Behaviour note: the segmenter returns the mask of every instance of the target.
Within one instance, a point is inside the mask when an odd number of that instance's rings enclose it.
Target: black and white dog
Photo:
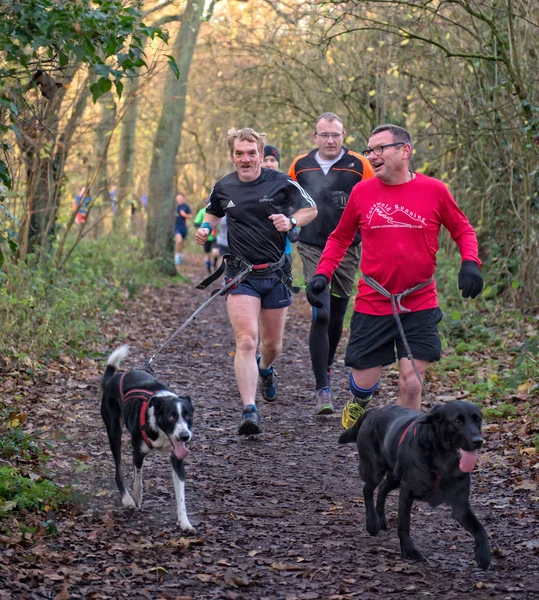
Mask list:
[[[447,503],[452,509],[452,516],[475,538],[475,559],[480,568],[487,569],[492,559],[486,531],[471,509],[469,500],[470,492],[470,474],[477,462],[477,452],[484,442],[481,435],[482,416],[479,408],[470,402],[458,400],[434,407],[427,415],[398,405],[367,410],[353,427],[340,434],[339,443],[357,443],[360,460],[359,467],[360,475],[365,484],[363,490],[366,513],[366,527],[369,534],[376,536],[381,529],[387,529],[388,524],[385,514],[385,500],[390,491],[400,487],[397,530],[400,540],[402,558],[421,559],[421,553],[414,545],[410,535],[410,522],[411,510],[414,500],[427,501],[432,507]],[[376,505],[374,501],[374,491],[379,485]]]
[[[134,370],[119,373],[118,368],[130,349],[125,344],[114,351],[109,357],[102,382],[103,395],[101,406],[101,415],[105,424],[115,464],[115,478],[124,506],[140,508],[142,501],[142,467],[145,456],[152,450],[170,452],[173,480],[176,500],[178,524],[183,531],[194,531],[187,515],[185,504],[185,479],[184,460],[189,453],[186,443],[192,438],[191,430],[193,411],[190,396],[180,397],[146,371]],[[133,449],[134,480],[132,497],[125,487],[121,471],[122,422],[130,433]]]

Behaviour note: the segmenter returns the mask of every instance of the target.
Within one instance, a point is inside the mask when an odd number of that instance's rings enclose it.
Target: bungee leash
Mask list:
[[[208,299],[185,320],[176,330],[158,349],[145,364],[144,370],[152,371],[151,364],[155,358],[191,321],[195,319],[200,312],[201,312],[218,297],[223,296],[229,291],[243,281],[252,270],[252,265],[245,264],[247,265],[241,270],[229,281],[219,289],[214,290]],[[203,287],[199,287],[207,280],[205,280],[197,286],[197,289],[204,289],[208,284]],[[225,257],[223,257],[223,263]]]

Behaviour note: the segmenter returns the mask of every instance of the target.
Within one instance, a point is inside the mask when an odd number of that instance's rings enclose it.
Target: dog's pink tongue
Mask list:
[[[178,460],[184,460],[190,452],[185,443],[177,440],[170,436],[169,438],[171,442],[173,449],[174,454]]]
[[[478,456],[478,451],[466,451],[460,448],[459,450],[461,457],[459,467],[462,472],[472,472],[477,462]]]

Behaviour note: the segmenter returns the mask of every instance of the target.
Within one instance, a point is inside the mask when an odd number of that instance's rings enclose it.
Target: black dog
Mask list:
[[[487,569],[490,563],[491,555],[486,531],[472,511],[469,501],[470,487],[470,474],[477,460],[477,451],[482,445],[481,429],[482,417],[480,410],[472,403],[465,401],[455,401],[436,407],[426,414],[398,406],[377,408],[366,411],[354,426],[340,436],[339,443],[357,442],[360,460],[359,468],[361,477],[365,483],[363,491],[366,511],[366,528],[371,535],[376,536],[380,529],[387,529],[387,522],[384,510],[386,498],[390,491],[400,487],[398,514],[398,529],[402,558],[421,559],[421,553],[416,549],[410,536],[410,517],[413,500],[424,500],[434,507],[444,503],[452,507],[452,515],[475,539],[475,559],[480,568]],[[376,507],[374,503],[374,491],[384,479],[378,491]]]
[[[193,437],[191,431],[193,407],[189,396],[179,397],[147,372],[140,370],[133,370],[122,373],[117,372],[121,362],[129,352],[128,346],[121,346],[110,355],[102,381],[103,395],[101,406],[101,414],[105,424],[115,464],[115,478],[124,506],[140,508],[142,501],[142,467],[145,456],[152,450],[170,452],[178,522],[183,531],[194,531],[188,519],[185,504],[185,473],[183,460],[190,453],[185,444]],[[133,449],[134,480],[132,497],[125,488],[121,471],[121,453],[122,421],[130,433]]]

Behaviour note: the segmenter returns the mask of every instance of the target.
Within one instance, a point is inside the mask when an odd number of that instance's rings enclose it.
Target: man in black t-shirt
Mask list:
[[[203,223],[196,233],[195,241],[201,245],[226,214],[228,229],[228,243],[231,254],[252,265],[282,262],[288,231],[297,226],[306,225],[317,216],[316,204],[300,185],[284,174],[261,166],[264,156],[265,135],[247,128],[229,130],[227,138],[231,159],[237,170],[216,183],[210,194]],[[255,400],[258,379],[263,398],[269,402],[277,400],[278,384],[273,363],[281,351],[287,308],[291,303],[290,291],[275,272],[266,269],[262,272],[254,271],[227,296],[227,310],[236,338],[235,372],[243,407],[242,417],[239,428],[239,435],[249,435],[261,433],[260,418]],[[230,278],[242,268],[228,263],[225,277]],[[290,269],[289,263],[283,261],[281,269]],[[260,333],[259,354],[255,351]]]

